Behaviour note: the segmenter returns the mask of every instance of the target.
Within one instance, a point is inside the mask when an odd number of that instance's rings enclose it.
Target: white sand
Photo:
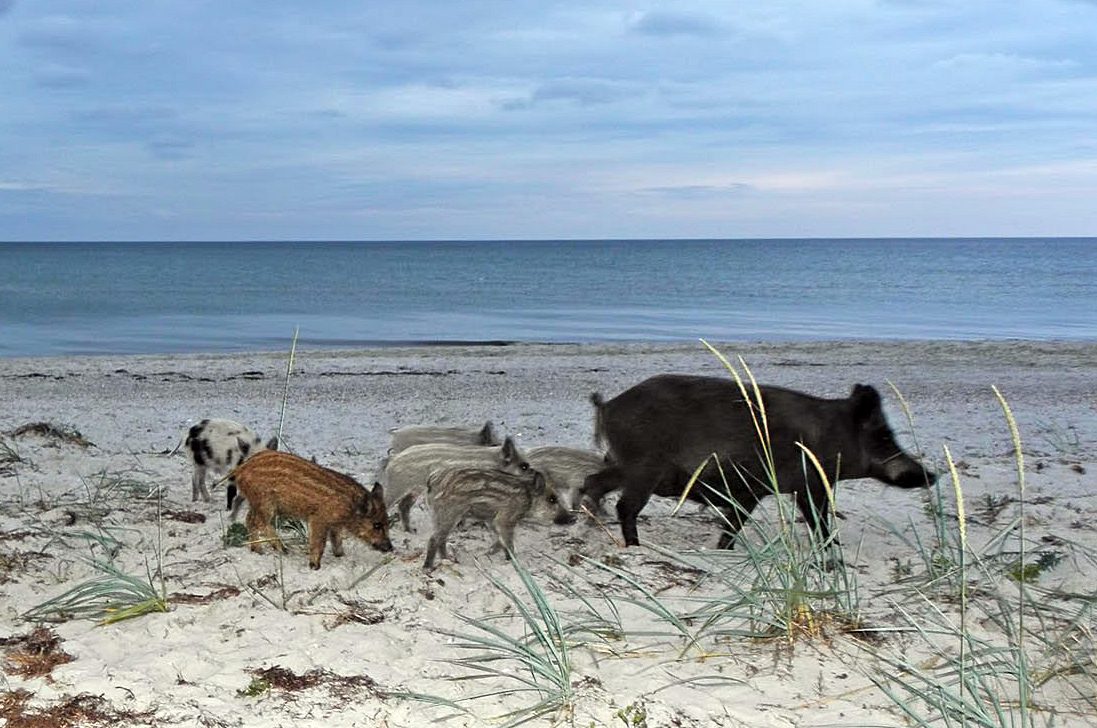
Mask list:
[[[163,522],[163,564],[168,593],[207,594],[228,585],[240,594],[202,604],[172,603],[171,610],[103,627],[82,619],[53,625],[74,661],[55,668],[50,679],[7,676],[6,690],[26,687],[39,707],[80,691],[101,694],[119,709],[152,711],[165,725],[420,725],[446,710],[370,693],[339,699],[320,686],[293,694],[241,695],[256,668],[282,666],[300,674],[317,666],[343,676],[369,675],[382,691],[406,690],[458,699],[511,686],[502,679],[458,683],[445,678],[465,673],[442,659],[463,656],[439,630],[469,631],[455,615],[479,618],[513,610],[483,571],[520,590],[514,570],[500,557],[487,557],[488,533],[476,525],[452,535],[456,563],[446,561],[429,577],[420,568],[430,519],[421,505],[412,515],[419,532],[391,531],[396,552],[388,556],[350,539],[344,559],[325,554],[322,570],[311,572],[301,546],[284,558],[222,546],[223,491],[215,488],[213,504],[190,503],[190,468],[184,457],[160,454],[176,446],[186,426],[204,417],[229,417],[249,424],[265,439],[278,425],[286,354],[0,359],[0,432],[37,420],[74,426],[95,445],[86,449],[33,437],[5,438],[24,459],[0,471],[0,593],[0,638],[31,631],[21,613],[96,574],[84,559],[103,555],[77,532],[106,530],[124,544],[114,559],[123,571],[139,576],[156,563],[157,503],[116,492],[96,493],[109,480],[96,473],[128,471],[139,481],[167,485],[165,509],[204,513],[205,523]],[[1012,502],[987,526],[984,497],[1016,495],[1016,474],[1006,422],[990,387],[997,384],[1015,412],[1025,447],[1029,538],[1071,556],[1040,577],[1039,587],[1093,593],[1095,565],[1082,548],[1096,548],[1097,345],[1032,343],[839,343],[722,345],[728,356],[743,355],[760,381],[841,397],[858,381],[880,387],[891,423],[909,448],[915,445],[889,381],[903,393],[914,415],[917,442],[938,469],[945,444],[960,463],[974,542],[982,543],[1018,513]],[[408,348],[341,352],[299,352],[290,390],[283,438],[292,450],[371,483],[393,427],[410,424],[474,424],[489,418],[523,445],[591,446],[590,391],[612,395],[658,372],[722,373],[722,365],[699,344]],[[921,638],[896,633],[870,649],[846,634],[796,642],[709,637],[687,654],[668,626],[621,602],[626,638],[573,648],[574,725],[623,726],[618,710],[646,711],[648,726],[904,725],[894,705],[869,679],[885,670],[873,651],[924,661],[934,655]],[[842,482],[838,495],[845,554],[859,582],[864,622],[879,629],[904,625],[895,603],[916,611],[929,609],[895,583],[897,566],[917,558],[905,539],[932,537],[922,492],[898,490],[872,481]],[[571,528],[529,524],[516,535],[518,555],[562,613],[580,608],[549,581],[554,575],[591,594],[596,583],[622,598],[640,593],[590,564],[560,565],[578,554],[612,562],[683,611],[687,598],[727,593],[711,578],[687,595],[697,576],[650,548],[620,549],[618,525],[610,521],[607,531],[585,522]],[[671,518],[671,502],[655,498],[640,519],[640,540],[680,551],[714,546],[718,524],[691,506]],[[529,695],[504,695],[467,703],[474,715],[454,718],[452,725],[474,725],[536,701]],[[1061,712],[1059,725],[1092,724],[1061,681],[1051,681],[1037,697]],[[349,599],[384,616],[378,624],[336,623]],[[755,516],[775,525],[777,511],[771,497]],[[103,512],[98,523],[87,519],[89,499]],[[497,622],[510,634],[521,634],[519,621]],[[935,603],[950,616],[955,604]],[[992,639],[993,624],[978,625]]]

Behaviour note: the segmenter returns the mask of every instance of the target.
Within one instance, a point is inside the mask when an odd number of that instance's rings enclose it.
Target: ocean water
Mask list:
[[[792,240],[442,242],[0,243],[0,356],[197,352],[284,349],[300,326],[299,346],[340,348],[434,342],[549,342],[812,339],[1097,340],[1097,239],[816,239]]]

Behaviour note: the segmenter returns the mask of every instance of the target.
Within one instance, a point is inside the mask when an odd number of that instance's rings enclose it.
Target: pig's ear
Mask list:
[[[277,435],[270,438],[266,444],[266,448],[269,450],[278,450],[278,445],[279,443]]]
[[[512,437],[506,437],[502,446],[502,456],[505,463],[509,463],[517,459],[517,449]]]
[[[384,495],[384,489],[382,485],[379,481],[375,481],[375,482],[371,491],[371,498],[383,501]]]
[[[487,446],[494,445],[496,441],[496,437],[494,431],[494,427],[492,421],[488,420],[479,433],[479,444]]]
[[[874,386],[869,385],[855,384],[852,390],[849,399],[852,405],[852,409],[855,421],[862,422],[866,420],[873,414],[881,408],[881,396]]]

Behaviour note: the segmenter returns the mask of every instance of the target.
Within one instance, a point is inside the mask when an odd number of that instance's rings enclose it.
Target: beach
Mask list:
[[[343,559],[326,553],[320,570],[310,571],[302,544],[283,557],[225,545],[224,490],[215,487],[211,503],[190,501],[191,463],[176,449],[188,427],[209,416],[236,419],[266,438],[279,430],[284,448],[372,485],[395,427],[415,424],[478,425],[489,419],[523,448],[550,444],[592,449],[592,391],[610,397],[654,374],[668,372],[729,376],[721,360],[699,343],[394,347],[346,351],[298,351],[287,383],[287,352],[0,359],[0,441],[10,456],[0,464],[0,640],[30,633],[26,611],[100,574],[89,560],[112,561],[121,572],[164,585],[170,610],[105,625],[79,618],[49,624],[72,660],[34,678],[7,672],[5,691],[29,690],[25,710],[45,709],[80,693],[102,696],[121,724],[252,726],[368,725],[413,726],[454,713],[448,724],[478,726],[537,702],[537,695],[510,693],[506,676],[454,682],[468,670],[445,660],[470,656],[454,635],[476,631],[463,619],[487,620],[510,635],[523,635],[514,604],[492,579],[524,595],[520,573],[498,554],[488,555],[490,532],[474,523],[454,532],[449,545],[455,557],[428,575],[420,569],[431,522],[422,503],[412,512],[416,533],[393,526],[391,555],[348,537]],[[934,528],[925,492],[860,480],[842,482],[835,490],[845,563],[858,584],[860,622],[872,639],[833,628],[801,639],[704,634],[695,643],[651,611],[647,593],[685,613],[698,600],[727,593],[707,569],[720,527],[712,514],[655,497],[640,516],[641,547],[624,549],[612,507],[603,524],[583,518],[573,527],[524,522],[516,534],[516,555],[566,623],[576,624],[585,607],[578,594],[618,597],[622,636],[575,638],[569,653],[571,696],[565,709],[537,719],[534,724],[690,726],[906,725],[902,711],[872,679],[898,671],[885,658],[902,658],[931,670],[954,656],[949,640],[931,641],[910,630],[904,614],[959,616],[956,600],[908,586],[920,574],[915,542],[931,540]],[[975,632],[998,645],[990,604],[1017,590],[1006,563],[1019,551],[1015,535],[994,541],[1021,512],[1014,441],[994,386],[1009,404],[1023,448],[1025,538],[1033,558],[1052,553],[1030,582],[1034,598],[1072,610],[1069,594],[1093,596],[1097,541],[1097,344],[1047,342],[839,342],[714,344],[733,363],[746,362],[758,382],[843,398],[857,382],[876,386],[900,443],[943,475],[948,514],[955,523],[956,499],[943,448],[948,447],[967,506],[967,533],[974,551],[990,556],[972,601],[983,605]],[[1035,693],[1035,707],[1064,725],[1092,725],[1097,666],[1087,637],[1092,615],[1069,641],[1070,657],[1091,669],[1056,672]],[[316,685],[257,684],[256,671],[276,668],[319,677]],[[11,434],[30,422],[77,430],[88,444],[38,433]],[[754,520],[778,528],[778,498],[766,498]],[[1061,667],[1063,658],[1026,636],[1034,657]],[[716,557],[733,574],[745,572],[740,549]],[[402,692],[460,701],[464,714]],[[522,668],[502,661],[494,667],[521,677]],[[703,555],[678,560],[663,550]]]

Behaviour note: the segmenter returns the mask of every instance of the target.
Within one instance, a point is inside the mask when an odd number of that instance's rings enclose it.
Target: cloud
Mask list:
[[[17,37],[20,44],[27,47],[43,49],[81,50],[89,47],[92,33],[87,24],[73,17],[61,15],[52,15],[35,19],[23,25]]]
[[[695,200],[725,197],[733,195],[740,195],[754,191],[756,187],[745,183],[735,183],[726,185],[689,185],[654,187],[639,190],[643,194],[660,197],[684,200]]]
[[[34,73],[34,83],[42,88],[61,89],[78,87],[87,85],[91,80],[91,73],[88,69],[56,64],[47,64]]]
[[[375,4],[319,3],[196,3],[0,2],[8,42],[0,45],[1,95],[0,138],[19,140],[0,148],[0,167],[21,173],[0,186],[8,199],[35,193],[12,186],[22,179],[55,183],[55,189],[109,190],[141,235],[154,237],[164,209],[180,211],[173,233],[275,237],[295,234],[374,237],[481,235],[585,236],[627,225],[630,232],[658,235],[680,229],[703,234],[698,220],[711,220],[712,231],[740,230],[723,215],[751,214],[752,234],[789,226],[813,232],[801,211],[826,210],[819,233],[856,229],[859,209],[879,209],[882,231],[887,209],[915,209],[913,188],[930,188],[970,209],[971,225],[1002,226],[985,213],[985,179],[1007,180],[1002,171],[1049,160],[1097,158],[1097,57],[1090,31],[1097,22],[1094,2],[894,0],[840,4],[782,0],[771,3],[729,3],[716,0],[468,3],[410,0],[381,14]],[[64,202],[19,226],[112,236],[114,221],[95,206]],[[897,233],[911,232],[909,219],[932,227],[932,216],[908,216],[895,222]],[[1079,196],[1073,225],[1096,219]],[[295,221],[295,229],[262,222],[273,214]],[[1068,189],[1060,210],[1076,203]]]
[[[184,138],[167,136],[155,138],[149,141],[146,146],[155,157],[162,160],[176,160],[189,157],[195,145],[193,140]]]
[[[957,54],[933,63],[934,67],[949,72],[954,72],[993,75],[998,76],[1003,73],[1029,74],[1047,71],[1058,72],[1076,70],[1080,66],[1075,60],[1059,58],[1040,58],[1008,53],[968,53]]]
[[[630,85],[601,79],[562,79],[545,83],[537,87],[527,98],[507,101],[502,104],[502,108],[509,110],[531,108],[540,104],[561,102],[585,107],[612,103],[638,94],[638,90]]]
[[[667,11],[643,12],[633,20],[629,27],[631,32],[641,35],[657,37],[665,37],[686,36],[698,38],[705,38],[723,34],[722,24],[715,19],[706,15]]]
[[[26,182],[22,181],[0,180],[0,192],[28,192],[47,191],[52,189],[50,186],[39,183]]]
[[[107,105],[78,111],[73,114],[74,120],[84,126],[106,130],[115,130],[124,133],[154,129],[177,119],[178,113],[175,109],[163,106],[151,106]]]

